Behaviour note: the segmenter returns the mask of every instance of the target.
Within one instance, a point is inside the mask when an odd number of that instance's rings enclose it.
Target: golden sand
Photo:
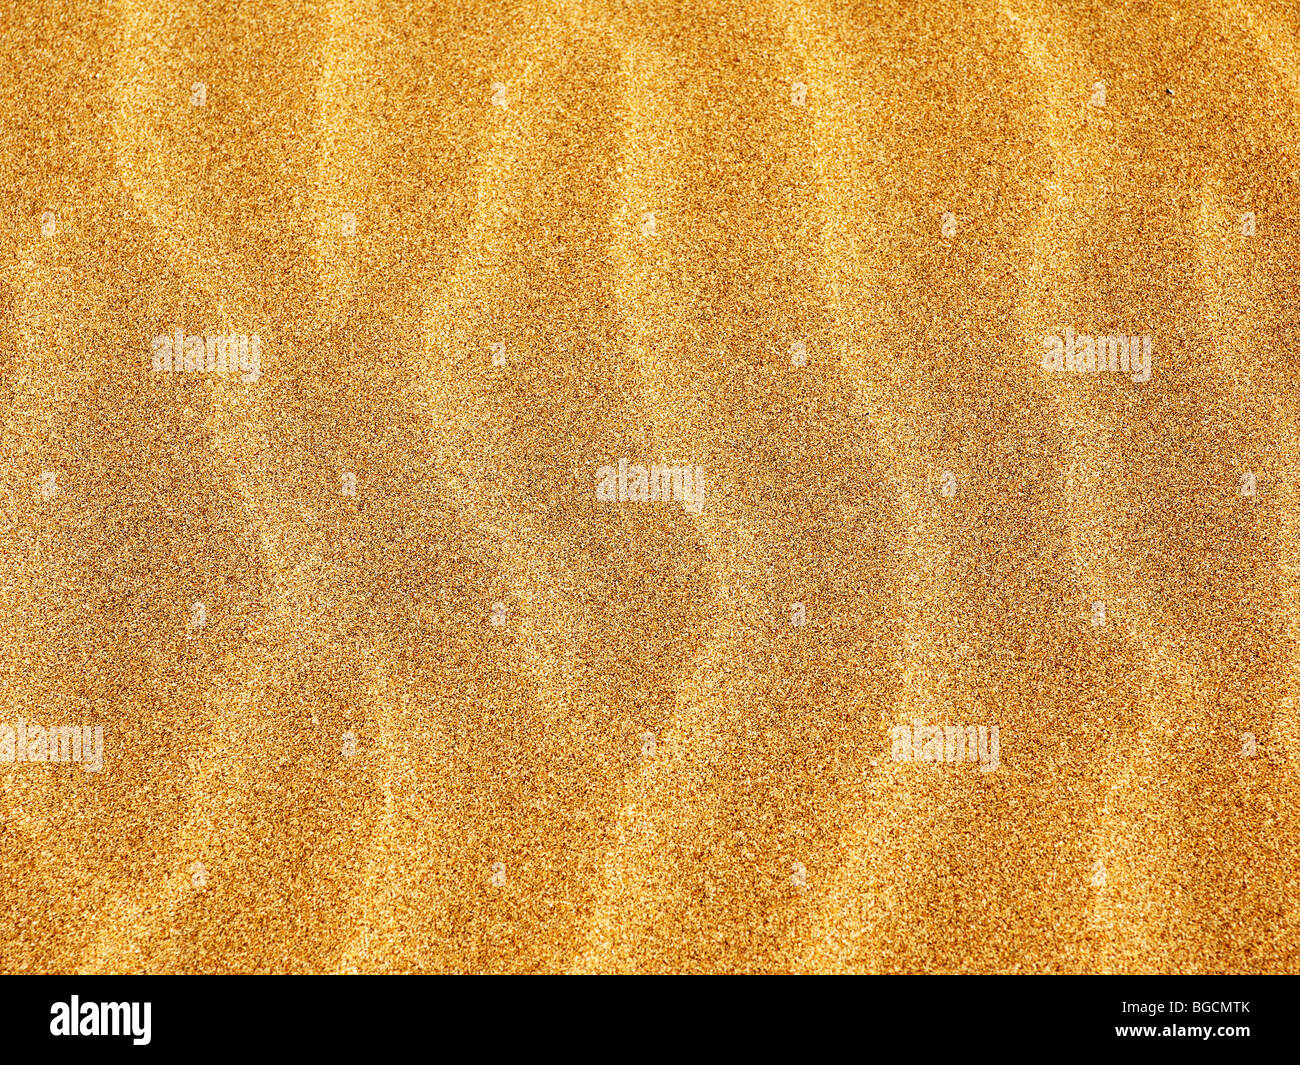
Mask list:
[[[1300,623],[1295,349],[1300,328],[1300,16],[1293,1],[1229,2],[538,3],[16,3],[0,13],[0,444],[0,722],[102,726],[105,765],[0,763],[0,971],[488,971],[1271,972],[1300,970],[1300,745],[1295,662]],[[1152,379],[1043,370],[1043,337],[1065,332],[1152,336]],[[704,507],[599,502],[595,471],[620,460],[701,466]],[[262,375],[153,371],[151,340],[175,332],[259,336]],[[999,726],[999,767],[896,760],[890,730],[914,724]]]

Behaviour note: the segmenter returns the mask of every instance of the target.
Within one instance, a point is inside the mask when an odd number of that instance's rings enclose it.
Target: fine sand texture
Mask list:
[[[0,972],[587,972],[1176,973],[1300,971],[1300,369],[1300,10],[1292,0],[999,0],[536,2],[13,0],[0,15]]]

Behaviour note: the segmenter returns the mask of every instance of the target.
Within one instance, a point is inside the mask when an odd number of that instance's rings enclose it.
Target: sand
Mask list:
[[[0,762],[0,971],[11,972],[1300,972],[1300,752],[1296,346],[1300,323],[1300,16],[1289,2],[475,3],[19,3],[0,13],[0,725],[102,727],[104,765]],[[1043,369],[1045,336],[1150,336],[1152,375]],[[598,499],[599,468],[620,463],[702,470],[703,506]],[[256,337],[261,373],[155,369],[156,337]],[[998,728],[998,764],[905,759],[894,730],[915,725]]]

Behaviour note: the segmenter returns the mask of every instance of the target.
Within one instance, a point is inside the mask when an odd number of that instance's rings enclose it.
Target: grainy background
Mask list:
[[[102,725],[106,768],[0,764],[0,971],[1298,971],[1297,456],[1300,17],[1293,2],[490,3],[18,3],[0,15],[0,720]],[[1152,335],[1153,379],[1043,373],[1041,337],[1066,329]],[[177,330],[260,335],[262,379],[151,372],[150,338]],[[597,503],[594,470],[619,460],[702,465],[705,509]],[[912,721],[1000,726],[1000,769],[893,762],[888,729]]]

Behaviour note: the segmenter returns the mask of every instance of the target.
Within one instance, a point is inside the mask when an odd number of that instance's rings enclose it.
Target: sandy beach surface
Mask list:
[[[1297,352],[1300,323],[1300,9],[1282,0],[533,3],[16,1],[0,15],[0,972],[1300,972],[1300,577]]]

